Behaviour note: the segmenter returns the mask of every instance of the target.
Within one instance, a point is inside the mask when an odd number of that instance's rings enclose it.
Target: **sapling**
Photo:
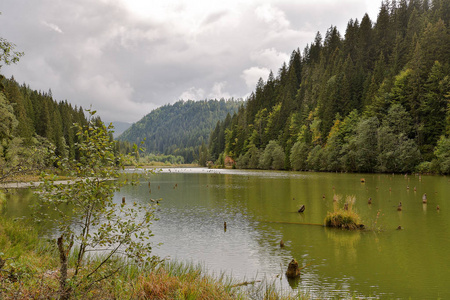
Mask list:
[[[76,125],[78,142],[76,146],[79,154],[78,161],[55,158],[55,165],[75,179],[69,184],[55,184],[55,176],[42,175],[43,182],[39,189],[39,208],[35,210],[38,219],[45,219],[45,209],[55,211],[58,215],[54,220],[60,262],[59,287],[60,299],[68,299],[75,294],[85,292],[101,281],[112,276],[119,271],[123,264],[113,264],[119,258],[130,260],[138,264],[144,264],[154,261],[155,257],[151,255],[152,246],[147,240],[152,234],[150,228],[151,223],[155,219],[153,214],[156,203],[143,204],[113,201],[113,195],[123,185],[117,180],[122,164],[122,158],[114,156],[114,142],[110,136],[111,125],[107,127],[95,116],[95,111],[88,110],[90,117],[86,126]],[[93,260],[91,254],[98,254]]]

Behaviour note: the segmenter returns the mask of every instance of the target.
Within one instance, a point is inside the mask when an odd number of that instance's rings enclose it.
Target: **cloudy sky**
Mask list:
[[[255,87],[257,81],[261,76],[265,81],[271,69],[276,75],[283,62],[287,62],[293,49],[303,48],[313,40],[318,30],[324,36],[327,29],[334,24],[343,36],[347,23],[351,18],[361,20],[366,11],[374,22],[382,0],[220,0],[183,1],[173,0],[3,0],[0,6],[0,36],[16,44],[16,49],[26,53],[17,65],[3,66],[0,72],[9,78],[12,74],[19,83],[26,83],[33,89],[45,91],[51,90],[55,100],[67,100],[75,105],[96,109],[105,121],[135,122],[157,107],[183,99],[200,100],[214,98],[245,98]]]

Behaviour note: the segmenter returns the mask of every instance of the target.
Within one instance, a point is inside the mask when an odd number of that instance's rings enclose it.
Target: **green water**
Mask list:
[[[442,176],[312,173],[192,169],[166,169],[150,176],[150,190],[147,179],[140,187],[127,186],[115,196],[118,202],[124,196],[130,201],[146,202],[152,199],[163,198],[157,214],[160,220],[153,225],[153,243],[162,245],[154,248],[154,252],[162,257],[203,263],[211,273],[225,272],[239,280],[262,279],[274,280],[277,286],[288,291],[299,290],[321,298],[354,296],[402,299],[450,299],[450,179]],[[333,211],[333,194],[342,196],[353,195],[356,199],[353,209],[359,214],[367,229],[378,229],[352,232],[320,226],[328,211]],[[308,265],[296,282],[288,282],[283,275],[291,258],[297,259],[301,265]],[[17,196],[10,200],[4,212],[11,216],[17,216],[29,213],[26,208],[27,201]],[[307,209],[301,214],[296,211],[303,203]],[[427,193],[428,203],[422,205],[422,196]],[[403,209],[399,212],[396,208],[401,200]],[[286,246],[280,249],[279,243],[282,238]],[[373,204],[367,204],[370,196]],[[365,183],[359,182],[363,176]],[[397,231],[399,224],[403,229]]]

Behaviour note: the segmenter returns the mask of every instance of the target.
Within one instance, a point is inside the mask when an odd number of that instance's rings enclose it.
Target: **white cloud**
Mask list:
[[[182,93],[178,98],[178,99],[189,100],[199,100],[204,99],[205,95],[205,91],[204,90],[200,88],[190,87],[190,88]]]
[[[47,21],[42,21],[42,24],[51,29],[59,33],[63,33],[63,32],[56,24],[45,22]]]
[[[275,7],[268,3],[259,6],[255,9],[255,13],[258,18],[259,19],[271,25],[271,29],[278,31],[283,30],[290,27],[290,22],[286,18],[286,16],[284,12],[276,7]]]
[[[254,89],[260,77],[261,78],[265,81],[270,73],[270,70],[266,68],[254,67],[250,67],[252,68],[247,69],[242,72],[241,76],[244,80],[246,84],[249,89]]]
[[[252,52],[250,55],[250,59],[254,62],[259,66],[263,66],[273,71],[274,71],[281,67],[282,64],[289,61],[290,55],[286,53],[277,51],[275,48],[268,48]]]
[[[227,83],[225,82],[215,82],[208,96],[211,99],[220,99],[222,98],[227,99],[231,98],[230,94],[224,90],[226,87]]]

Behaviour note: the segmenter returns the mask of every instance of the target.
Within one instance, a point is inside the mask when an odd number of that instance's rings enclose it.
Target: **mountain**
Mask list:
[[[111,122],[114,127],[114,132],[113,134],[114,138],[118,138],[123,132],[132,126],[132,123],[122,122],[118,121],[115,121]]]
[[[228,115],[234,114],[243,105],[243,101],[239,100],[223,100],[185,101],[178,101],[172,105],[168,104],[152,111],[121,134],[118,140],[137,144],[143,141],[147,153],[157,154],[176,155],[184,156],[185,162],[191,162],[199,158],[199,149],[202,144],[206,144],[209,136],[212,130],[219,120],[223,119]]]
[[[209,154],[212,160],[230,156],[240,168],[284,169],[328,171],[375,172],[436,172],[450,173],[450,32],[450,8],[448,0],[421,0],[403,1],[383,1],[376,22],[372,21],[366,13],[361,20],[350,20],[343,35],[332,25],[323,36],[319,34],[302,52],[298,49],[293,51],[289,62],[281,67],[276,75],[271,73],[266,81],[260,79],[255,90],[247,100],[246,105],[232,118],[219,122],[209,139]]]

